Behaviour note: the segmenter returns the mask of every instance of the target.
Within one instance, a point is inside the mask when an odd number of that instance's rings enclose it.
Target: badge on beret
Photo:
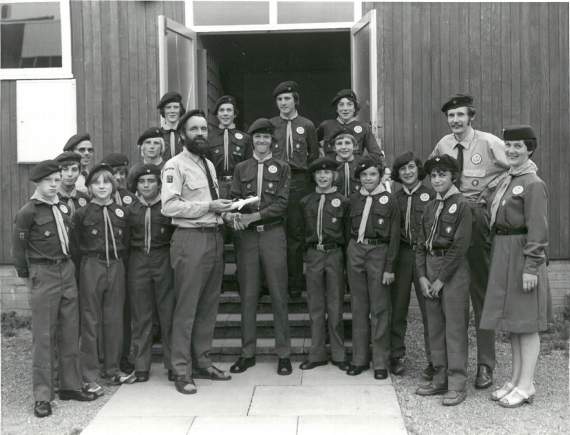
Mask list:
[[[479,181],[480,180],[476,180],[476,179],[472,181],[472,185],[476,187],[477,185],[478,187]]]
[[[296,128],[296,132],[301,135],[304,134],[305,131],[303,127],[301,126],[300,126]]]
[[[44,232],[44,236],[47,237],[49,237],[51,233],[49,232],[51,231],[47,230]]]
[[[388,197],[386,196],[381,196],[379,199],[379,203],[383,205],[387,204],[388,202]]]
[[[277,169],[278,170],[276,166],[274,165],[270,165],[268,168],[268,172],[272,174],[273,174],[277,173]]]
[[[242,134],[238,132],[236,132],[234,136],[235,136],[235,138],[239,140],[243,139],[243,134]]]
[[[429,194],[427,193],[422,193],[420,196],[420,200],[423,202],[427,202],[429,199]]]
[[[517,185],[512,189],[512,193],[515,195],[520,195],[524,190],[523,186],[519,185]]]
[[[115,211],[115,214],[120,218],[124,217],[124,212],[120,209],[117,208]]]
[[[358,125],[354,127],[354,132],[358,134],[362,132],[363,129],[362,128],[360,125]]]
[[[167,183],[173,183],[173,176],[171,175],[167,175],[166,180]]]
[[[452,227],[451,226],[447,226],[445,230],[446,232],[446,233],[450,234],[452,230]]]
[[[383,218],[379,218],[378,220],[378,224],[381,225],[383,225],[384,221],[384,220]]]
[[[84,207],[85,206],[87,202],[85,198],[82,197],[78,199],[78,203],[80,207]]]
[[[67,214],[69,210],[68,209],[66,205],[62,204],[61,203],[59,207],[62,212]]]
[[[331,201],[331,205],[336,208],[340,206],[341,204],[341,203],[340,199],[336,198]]]
[[[123,202],[128,205],[132,203],[132,197],[127,195],[128,196],[123,197]]]
[[[275,148],[279,148],[279,144],[275,144]]]
[[[457,210],[457,204],[452,204],[449,209],[450,210],[448,210],[450,214],[454,214]]]
[[[474,154],[471,158],[472,163],[477,165],[481,163],[482,159],[482,156],[479,154]]]

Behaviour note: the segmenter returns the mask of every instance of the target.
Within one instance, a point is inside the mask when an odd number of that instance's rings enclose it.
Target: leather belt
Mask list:
[[[525,227],[521,228],[514,228],[502,229],[494,227],[494,234],[503,236],[527,234],[529,230]]]
[[[178,229],[183,230],[188,230],[202,232],[208,233],[212,233],[221,232],[223,228],[223,226],[221,225],[217,225],[215,226],[194,227],[178,227]]]
[[[278,227],[279,226],[283,224],[282,220],[272,222],[268,223],[259,225],[252,225],[247,227],[246,230],[251,231],[260,232],[264,232],[272,228]]]
[[[107,261],[107,258],[105,254],[98,253],[94,252],[91,252],[84,255],[87,257],[92,258],[96,258],[103,261]],[[109,255],[109,261],[121,260],[121,257],[117,258],[110,252]]]
[[[434,249],[430,251],[428,251],[428,253],[429,255],[439,257],[444,257],[448,251],[448,249]]]
[[[366,245],[370,245],[375,246],[385,244],[387,244],[387,242],[382,239],[378,238],[365,238],[360,242],[356,242]],[[357,241],[357,237],[353,237],[352,236],[353,240]]]
[[[43,265],[54,265],[61,264],[65,263],[70,260],[69,256],[64,258],[53,259],[43,258],[29,258],[29,262],[30,264]]]
[[[232,175],[229,175],[225,176],[221,176],[220,179],[222,181],[231,181],[233,180],[233,176]]]
[[[341,247],[342,246],[336,243],[325,243],[323,244],[313,244],[309,245],[309,247],[317,250],[317,251],[326,252],[333,250],[334,250]]]

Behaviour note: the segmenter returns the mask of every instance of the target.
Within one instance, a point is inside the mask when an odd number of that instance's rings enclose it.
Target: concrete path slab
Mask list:
[[[340,371],[339,368],[329,363],[327,366],[320,366],[310,370],[303,371],[301,385],[376,385],[380,386],[385,385],[391,385],[391,380],[390,376],[384,380],[375,380],[373,376],[373,370],[368,370],[357,376],[348,376],[344,371]]]
[[[140,417],[136,418],[130,417],[119,417],[97,418],[80,434],[84,435],[98,435],[102,434],[109,435],[154,435],[158,434],[181,435],[186,435],[193,421],[194,417],[154,417]]]
[[[343,435],[352,434],[365,435],[400,434],[405,435],[407,433],[401,417],[396,418],[384,415],[380,416],[348,416],[305,416],[299,417],[297,435]]]
[[[227,417],[221,416],[219,417],[196,417],[193,422],[188,435],[208,435],[219,434],[242,435],[296,435],[297,431],[297,416],[288,417],[263,416],[253,417]]]

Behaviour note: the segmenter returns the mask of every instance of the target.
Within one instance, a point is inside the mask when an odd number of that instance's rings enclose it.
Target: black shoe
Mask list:
[[[173,370],[168,370],[168,375],[167,373],[168,381],[173,382],[175,381],[175,376]]]
[[[428,381],[432,381],[435,373],[435,370],[433,364],[430,362],[427,367],[423,370],[422,374],[422,378]]]
[[[464,391],[448,391],[444,396],[442,400],[442,405],[447,406],[455,406],[461,403],[466,399],[467,395],[468,394]]]
[[[119,365],[120,370],[125,373],[128,374],[132,373],[135,369],[134,364],[133,364],[125,358],[122,358]]]
[[[149,372],[147,371],[135,371],[135,382],[147,382],[149,379]]]
[[[428,396],[444,394],[448,391],[448,389],[447,385],[441,385],[437,386],[432,383],[429,384],[421,386],[416,389],[416,394],[422,396]]]
[[[401,375],[405,372],[405,367],[403,363],[403,358],[400,357],[396,358],[392,358],[390,361],[390,372],[396,375]]]
[[[291,362],[289,358],[279,358],[278,363],[277,374],[285,376],[285,375],[289,375],[292,373],[292,369]]]
[[[484,364],[480,364],[478,367],[477,376],[475,382],[475,388],[480,389],[485,389],[489,387],[493,384],[493,377],[492,370],[488,366]]]
[[[380,380],[386,379],[388,376],[388,371],[385,369],[375,369],[374,372],[374,378]]]
[[[34,415],[39,418],[49,417],[52,413],[52,411],[50,403],[46,401],[36,401],[34,405]]]
[[[239,357],[237,361],[230,367],[230,372],[233,373],[240,373],[244,372],[249,368],[255,366],[256,362],[256,361],[255,357]]]
[[[362,372],[366,371],[369,367],[369,365],[365,365],[359,366],[350,364],[350,365],[347,371],[347,375],[352,376],[360,375]]]
[[[204,368],[198,368],[193,371],[193,378],[198,379],[206,379],[216,381],[226,381],[231,380],[231,376],[225,372],[212,365],[210,367]]]
[[[343,371],[347,371],[349,369],[350,365],[351,364],[347,361],[331,361],[332,364],[337,367],[341,370]]]
[[[63,401],[71,400],[78,401],[92,401],[98,398],[97,394],[90,392],[79,390],[59,390],[59,399]]]
[[[324,361],[312,362],[307,360],[300,364],[299,368],[302,370],[310,370],[315,368],[319,366],[323,366],[328,364],[328,361]]]
[[[197,388],[192,378],[188,382],[183,376],[181,377],[176,377],[174,381],[175,387],[176,389],[179,393],[187,395],[194,394],[197,392]]]

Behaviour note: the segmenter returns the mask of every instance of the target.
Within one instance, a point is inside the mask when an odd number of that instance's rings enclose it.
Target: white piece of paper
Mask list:
[[[231,210],[240,210],[246,205],[255,204],[259,202],[260,200],[259,196],[254,196],[256,197],[251,197],[244,199],[240,199],[232,203],[231,208]]]

